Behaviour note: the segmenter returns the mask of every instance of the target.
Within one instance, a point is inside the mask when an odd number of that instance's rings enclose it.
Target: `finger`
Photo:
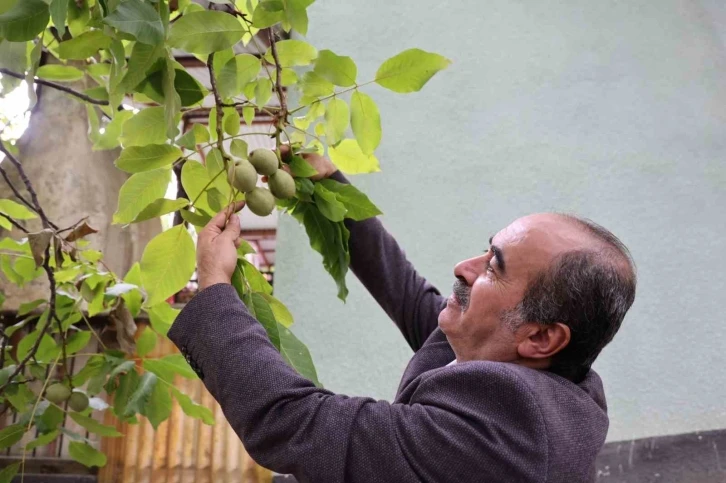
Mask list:
[[[237,238],[234,242],[235,247],[238,248],[241,246],[243,239],[240,237],[241,238]]]
[[[244,201],[240,201],[229,205],[214,216],[206,226],[204,230],[208,230],[211,232],[216,234],[221,233],[224,229],[228,219],[232,213],[236,212],[242,209],[244,205]]]
[[[236,214],[232,214],[229,219],[221,235],[220,236],[226,237],[233,241],[237,240],[239,238],[241,229],[239,216]]]

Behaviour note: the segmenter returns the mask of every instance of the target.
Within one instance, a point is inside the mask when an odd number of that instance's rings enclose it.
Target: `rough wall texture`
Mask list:
[[[88,223],[100,232],[89,237],[93,247],[104,252],[104,262],[118,275],[123,276],[133,263],[140,259],[144,246],[153,236],[162,230],[158,219],[126,227],[111,224],[113,214],[117,207],[118,191],[129,175],[115,168],[113,162],[119,154],[117,150],[93,152],[88,136],[88,125],[85,105],[67,95],[53,89],[43,88],[30,120],[29,126],[19,142],[20,153],[18,157],[37,193],[41,205],[49,218],[61,228],[68,227],[88,215]],[[3,308],[14,309],[22,302],[47,297],[47,280],[43,277],[21,288],[1,280],[7,299]],[[9,162],[4,162],[7,171],[12,174],[15,186],[25,195],[24,187]],[[0,182],[0,198],[13,196],[5,183]],[[40,222],[29,223],[29,229],[41,229]],[[76,85],[75,88],[80,90],[89,86]]]
[[[393,95],[374,85],[367,90],[380,103],[385,135],[378,153],[384,173],[353,179],[384,209],[384,220],[418,268],[445,292],[450,292],[455,262],[485,250],[488,237],[521,215],[546,210],[575,211],[612,229],[631,248],[639,269],[640,283],[636,302],[620,333],[595,364],[605,382],[611,413],[610,441],[726,427],[726,387],[721,383],[726,362],[722,302],[726,287],[726,231],[722,209],[726,206],[726,93],[725,4],[714,0],[610,1],[601,2],[478,0],[442,1],[318,0],[310,10],[310,42],[357,60],[360,81],[370,80],[381,61],[408,47],[418,47],[447,55],[454,63],[418,94]],[[307,247],[304,230],[286,216],[281,222],[275,290],[296,316],[298,335],[310,346],[323,384],[341,393],[390,399],[411,353],[391,323],[351,276],[351,294],[346,306],[335,299],[335,286],[321,267],[320,257]]]

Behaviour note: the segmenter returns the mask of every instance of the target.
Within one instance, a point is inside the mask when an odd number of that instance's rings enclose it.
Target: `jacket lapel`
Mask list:
[[[445,335],[438,327],[429,337],[421,348],[414,354],[407,367],[400,382],[396,397],[395,402],[406,402],[415,388],[418,384],[417,377],[427,371],[445,366],[452,361],[455,357],[454,353]]]

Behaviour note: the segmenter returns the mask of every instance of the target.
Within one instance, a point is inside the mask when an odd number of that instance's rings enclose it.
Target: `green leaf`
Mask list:
[[[12,483],[13,479],[18,472],[20,468],[21,463],[20,462],[14,463],[7,466],[0,471],[0,483]]]
[[[263,294],[272,294],[272,287],[262,273],[251,263],[243,258],[238,260],[238,263],[247,282],[253,291]]]
[[[166,124],[165,111],[164,107],[149,107],[143,109],[136,114],[124,123],[122,131],[121,142],[124,147],[135,146],[144,146],[150,144],[164,144],[167,138],[166,131]]]
[[[119,146],[120,142],[119,140],[124,123],[133,116],[133,112],[130,110],[122,110],[124,111],[116,112],[114,118],[104,128],[104,132],[100,134],[93,147],[93,150],[106,150],[113,149]]]
[[[380,116],[378,108],[374,101],[367,95],[356,90],[352,95],[350,103],[351,105],[351,125],[354,134],[363,154],[371,155],[380,143],[382,133]]]
[[[123,0],[114,11],[105,17],[103,21],[107,24],[133,36],[141,43],[152,45],[160,44],[164,39],[164,27],[158,12],[150,5],[139,0]]]
[[[217,11],[204,11],[186,14],[173,24],[168,41],[169,46],[200,55],[206,55],[229,48],[238,42],[244,33],[244,29],[241,23],[232,15]]]
[[[317,378],[317,374],[309,350],[288,328],[281,324],[278,324],[278,331],[280,339],[280,353],[288,364],[304,377],[309,378],[317,387],[323,387]]]
[[[0,15],[0,37],[15,42],[28,41],[33,39],[44,30],[48,23],[50,18],[49,7],[43,0],[18,0],[8,11]]]
[[[134,219],[131,223],[136,223],[144,221],[177,211],[189,205],[189,200],[182,198],[172,200],[170,199],[162,198],[154,201],[141,211]]]
[[[148,359],[144,360],[143,365],[144,369],[152,372],[165,381],[174,385],[174,375],[178,374],[182,377],[192,380],[198,379],[198,377],[181,354],[171,354],[159,359]]]
[[[176,317],[181,311],[172,307],[168,303],[164,302],[146,309],[149,317],[152,328],[158,333],[164,336],[167,334]]]
[[[172,408],[172,400],[169,392],[169,386],[158,381],[153,388],[148,402],[142,407],[140,413],[145,415],[155,430],[158,429],[159,424],[170,417]]]
[[[285,11],[287,20],[291,27],[305,37],[307,33],[308,27],[308,17],[306,8],[309,3],[305,0],[288,0],[287,7]]]
[[[181,150],[175,146],[167,144],[149,144],[144,146],[131,146],[124,149],[115,163],[118,168],[129,173],[137,173],[156,169],[170,165],[183,155]]]
[[[78,424],[90,432],[105,437],[117,437],[124,436],[115,427],[102,424],[98,421],[92,418],[73,412],[69,412],[70,417]]]
[[[137,42],[134,45],[128,64],[128,69],[126,74],[121,81],[120,88],[126,92],[134,89],[146,78],[147,72],[155,63],[160,56],[165,53],[165,48],[163,44],[153,46]],[[161,81],[159,81],[159,92],[161,92]]]
[[[302,157],[297,155],[293,155],[291,159],[289,166],[294,177],[309,178],[319,173]]]
[[[34,219],[38,216],[23,205],[11,200],[7,199],[0,199],[0,213],[6,214],[8,216],[17,220],[25,220]]]
[[[57,29],[59,37],[63,37],[66,30],[65,26],[67,14],[68,4],[68,0],[52,0],[49,7],[50,11],[50,15],[53,23]]]
[[[200,420],[207,425],[215,425],[215,420],[212,411],[207,407],[194,403],[190,397],[184,394],[176,388],[172,388],[171,391],[174,396],[177,400],[184,413],[189,416]]]
[[[5,427],[7,428],[0,430],[0,449],[8,448],[12,446],[22,439],[23,435],[26,431],[26,426],[21,424],[16,424]]]
[[[354,186],[349,184],[340,183],[331,179],[325,179],[317,182],[328,190],[335,193],[337,198],[345,207],[347,211],[346,217],[358,221],[373,217],[383,213],[370,201],[368,197]]]
[[[147,326],[142,331],[140,336],[136,341],[137,355],[142,358],[147,356],[156,346],[158,338],[157,334],[153,330]]]
[[[230,150],[231,154],[237,158],[248,159],[248,144],[244,141],[239,139],[235,139],[231,141]]]
[[[68,450],[70,458],[88,467],[96,466],[101,467],[105,466],[107,462],[107,459],[105,454],[97,450],[87,443],[83,442],[71,441]]]
[[[271,97],[272,95],[272,82],[267,78],[260,78],[257,82],[255,90],[255,97],[256,103],[260,106],[265,106]]]
[[[356,141],[351,139],[344,139],[338,146],[329,148],[329,155],[334,164],[342,171],[349,174],[371,173],[380,171],[378,159],[373,155],[365,155]]]
[[[179,96],[180,100],[182,106],[189,106],[199,103],[207,94],[206,89],[192,76],[183,69],[175,69],[174,82],[173,80],[174,89]],[[164,81],[169,69],[162,69],[152,73],[136,87],[136,91],[161,104],[166,102]]]
[[[318,57],[317,49],[308,43],[300,40],[283,40],[276,43],[276,48],[280,65],[284,67],[304,66],[309,64]],[[264,57],[269,62],[274,64],[274,59],[270,47]]]
[[[269,294],[261,294],[263,296],[270,306],[274,315],[276,320],[285,327],[290,327],[294,322],[292,315],[284,304],[279,300]]]
[[[321,97],[331,95],[334,91],[334,84],[329,81],[324,77],[313,71],[309,71],[304,74],[300,83],[304,96]]]
[[[66,354],[69,355],[74,354],[79,351],[86,347],[90,340],[91,336],[90,331],[83,330],[74,332],[71,336],[67,338],[66,343]]]
[[[316,204],[323,215],[330,220],[335,222],[342,221],[345,217],[347,210],[341,202],[337,200],[336,194],[328,190],[321,184],[316,183],[314,190]]]
[[[48,64],[40,67],[36,72],[36,76],[43,79],[54,81],[74,81],[83,78],[84,74],[81,70],[71,66],[56,64]]]
[[[55,358],[59,354],[60,348],[52,337],[46,333],[43,336],[37,351],[35,354],[35,359],[40,362],[48,362]],[[37,340],[40,334],[40,330],[38,328],[24,337],[18,344],[17,357],[18,360],[23,360],[29,353],[33,345]]]
[[[114,414],[118,417],[123,419],[127,419],[133,416],[137,411],[133,409],[128,416],[125,415],[131,398],[135,393],[140,381],[140,378],[133,366],[124,374],[119,379],[118,386],[113,394],[114,398],[113,407]],[[108,381],[112,381],[111,377]]]
[[[279,325],[276,320],[273,312],[269,304],[265,299],[261,293],[252,293],[251,298],[255,313],[255,317],[265,329],[271,342],[280,351],[280,344]]]
[[[136,413],[141,411],[148,401],[154,388],[158,384],[158,379],[156,375],[150,372],[145,372],[138,381],[138,384],[129,398],[124,410],[123,417],[131,417]]]
[[[341,141],[349,124],[350,114],[348,106],[346,102],[340,99],[335,98],[330,100],[327,106],[325,114],[325,133],[327,140],[330,145],[336,145]]]
[[[223,126],[224,132],[231,136],[237,135],[240,131],[241,123],[240,115],[235,108],[224,108]]]
[[[263,29],[269,27],[285,19],[285,15],[283,11],[268,11],[262,4],[258,4],[253,13],[252,18],[252,23],[254,28]]]
[[[165,101],[164,103],[166,126],[166,137],[173,140],[179,132],[178,126],[181,107],[181,99],[179,94],[175,88],[176,71],[174,67],[174,59],[168,50],[164,69],[163,84],[163,89]]]
[[[210,139],[210,134],[206,127],[200,124],[193,124],[187,132],[177,140],[177,144],[178,144],[190,150],[194,150],[197,144],[208,143]]]
[[[95,30],[85,32],[78,36],[66,41],[61,42],[58,47],[58,54],[61,59],[83,60],[94,55],[98,50],[107,48],[110,46],[112,39],[99,30]]]
[[[145,305],[152,306],[165,300],[183,288],[189,281],[195,269],[195,248],[193,240],[182,224],[178,225],[158,235],[148,243],[143,253],[141,261],[141,278],[148,295]]]
[[[217,83],[220,95],[224,99],[233,97],[240,94],[248,83],[256,79],[261,68],[261,64],[259,59],[249,54],[241,54],[234,57],[224,64],[217,79]]]
[[[449,65],[451,61],[440,55],[413,48],[405,51],[387,60],[381,65],[376,74],[375,81],[381,86],[398,93],[406,93],[418,91],[425,85],[432,76]]]
[[[44,446],[50,443],[56,439],[60,434],[60,430],[57,429],[50,432],[41,435],[34,440],[28,443],[25,447],[25,451],[31,451],[38,447]],[[0,478],[0,482],[3,480]]]
[[[205,167],[198,161],[188,160],[183,164],[181,178],[182,185],[190,200],[196,200],[195,204],[195,208],[200,207],[206,211],[209,211],[209,206],[207,202],[207,196],[204,191],[206,186],[211,180]]]
[[[121,295],[133,317],[138,316],[141,307],[142,295],[139,288],[125,292]],[[129,270],[124,278],[124,282],[137,287],[141,287],[141,277],[140,264],[136,261]]]
[[[357,67],[351,58],[346,56],[339,56],[329,50],[321,50],[315,64],[314,72],[336,85],[343,87],[353,86],[356,82],[357,72]]]
[[[207,215],[202,212],[198,210],[193,212],[186,209],[181,209],[180,213],[183,219],[194,226],[202,228],[206,226],[209,222],[211,220],[211,216]]]
[[[310,241],[311,247],[323,256],[323,266],[331,275],[338,285],[338,297],[343,300],[347,297],[348,291],[345,282],[345,276],[348,270],[349,262],[348,239],[350,234],[342,222],[332,222],[323,215],[315,205],[307,203],[297,209],[292,215],[303,222]]]
[[[251,126],[255,117],[255,111],[254,107],[250,106],[245,106],[247,107],[243,107],[243,118],[245,122],[248,126]]]
[[[171,180],[171,172],[167,167],[132,175],[122,186],[119,192],[119,201],[118,208],[113,217],[113,223],[119,224],[130,223],[150,204],[157,199],[163,197]]]

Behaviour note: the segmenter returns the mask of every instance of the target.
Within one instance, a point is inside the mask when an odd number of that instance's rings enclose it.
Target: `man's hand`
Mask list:
[[[315,153],[304,153],[299,155],[318,172],[316,175],[309,178],[314,181],[327,178],[337,171],[337,167],[326,157]],[[280,148],[280,153],[284,160],[291,156],[289,145],[282,145]],[[283,169],[289,172],[290,171],[287,165],[283,165]]]
[[[237,249],[241,241],[240,236],[240,222],[237,213],[243,206],[245,202],[241,201],[229,206],[214,217],[199,234],[197,246],[197,264],[199,291],[218,283],[230,284],[237,262]]]

